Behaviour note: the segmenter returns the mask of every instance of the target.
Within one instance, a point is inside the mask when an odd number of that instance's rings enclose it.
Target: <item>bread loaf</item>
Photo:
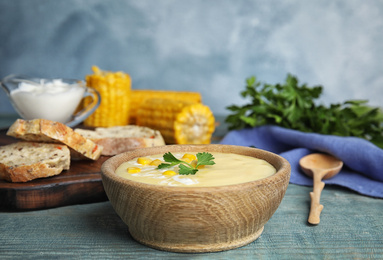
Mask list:
[[[70,152],[67,146],[59,144],[52,144],[29,142],[19,142],[8,145],[0,146],[0,179],[4,179],[11,182],[26,182],[38,178],[48,177],[60,174],[64,170],[68,170],[70,166]]]
[[[70,148],[72,159],[82,159],[86,158],[96,160],[100,157],[102,149],[99,145],[77,133],[71,128],[61,123],[43,119],[26,120],[18,119],[14,123],[8,130],[7,135],[10,136],[28,141],[51,143],[59,143],[67,145]]]
[[[160,132],[146,127],[142,127],[134,125],[129,125],[127,126],[119,126],[107,128],[97,128],[93,130],[75,129],[75,133],[76,132],[98,144],[103,147],[102,154],[108,156],[114,155],[139,148],[165,145],[164,140]]]

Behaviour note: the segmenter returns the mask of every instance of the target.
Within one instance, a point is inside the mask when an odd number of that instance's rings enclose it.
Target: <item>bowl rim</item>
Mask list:
[[[277,179],[284,178],[286,174],[290,180],[291,167],[288,161],[283,157],[272,152],[257,148],[236,145],[214,144],[174,144],[172,145],[166,145],[153,147],[141,148],[119,154],[108,159],[102,164],[101,169],[102,182],[104,182],[104,178],[108,178],[114,181],[132,186],[154,190],[158,190],[165,191],[165,190],[183,192],[210,192],[213,190],[229,190],[242,189],[250,187],[259,186],[264,184],[264,182],[273,182]],[[234,153],[226,150],[239,149],[243,151],[255,151],[265,156],[271,156],[281,162],[280,167],[273,175],[260,179],[243,183],[231,184],[216,186],[206,186],[202,187],[190,186],[192,187],[184,186],[171,186],[154,184],[139,182],[121,177],[115,174],[117,167],[127,160],[122,159],[129,155],[133,155],[129,160],[142,156],[163,153],[165,152],[154,152],[147,153],[147,151],[160,151],[160,149],[164,149],[164,147],[168,147],[171,152],[178,147],[186,147],[191,149],[187,151],[215,152]],[[216,149],[217,148],[223,149],[225,151],[206,151],[204,148]],[[116,167],[113,167],[113,163],[117,161],[122,160]],[[268,161],[264,158],[258,158],[263,160]],[[268,162],[276,168],[269,160]],[[245,155],[247,154],[237,153],[240,154]]]

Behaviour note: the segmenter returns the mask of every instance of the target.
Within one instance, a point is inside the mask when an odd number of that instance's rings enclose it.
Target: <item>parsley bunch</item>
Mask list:
[[[226,119],[230,130],[265,125],[275,125],[305,132],[314,132],[327,135],[352,136],[363,138],[371,142],[381,148],[383,148],[383,113],[381,109],[377,107],[372,107],[368,105],[366,100],[351,100],[338,104],[332,104],[328,106],[321,105],[317,105],[315,101],[319,98],[323,90],[322,86],[309,87],[305,84],[299,86],[298,79],[289,73],[284,84],[262,84],[256,80],[256,77],[251,77],[246,80],[247,85],[245,90],[241,92],[243,98],[251,97],[251,102],[243,106],[239,106],[233,105],[226,108],[232,112]]]
[[[195,166],[192,165],[184,161],[178,159],[170,152],[168,152],[164,154],[163,158],[166,163],[162,163],[158,165],[158,169],[168,168],[174,166],[179,165],[179,174],[182,175],[195,175],[198,170],[198,167],[202,165],[214,165],[215,163],[213,160],[215,159],[212,154],[206,152],[198,153],[196,154],[197,160],[197,162]]]

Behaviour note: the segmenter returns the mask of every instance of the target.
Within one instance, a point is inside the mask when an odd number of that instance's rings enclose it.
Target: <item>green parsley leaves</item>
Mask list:
[[[256,77],[251,77],[246,80],[247,85],[245,90],[241,92],[242,97],[251,99],[250,103],[243,106],[239,106],[233,105],[226,108],[233,113],[226,118],[226,123],[228,123],[229,130],[266,125],[276,125],[305,132],[314,132],[322,134],[344,136],[353,136],[363,138],[373,143],[383,149],[383,113],[380,108],[367,106],[367,100],[352,100],[339,104],[332,104],[328,106],[321,105],[317,105],[316,101],[322,93],[322,86],[309,87],[304,84],[299,86],[297,78],[289,74],[284,84],[262,84],[256,80]]]
[[[164,154],[163,158],[166,163],[162,163],[158,165],[158,169],[168,168],[174,166],[179,165],[179,174],[182,175],[195,175],[198,170],[198,167],[202,165],[213,165],[215,164],[213,155],[209,153],[205,152],[199,153],[196,154],[197,159],[197,163],[193,166],[193,165],[184,161],[178,159],[170,152],[168,152]]]

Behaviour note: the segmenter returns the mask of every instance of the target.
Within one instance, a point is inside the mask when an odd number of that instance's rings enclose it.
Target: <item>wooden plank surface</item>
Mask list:
[[[0,254],[2,259],[154,259],[258,259],[383,259],[383,200],[366,197],[338,187],[326,186],[322,194],[322,201],[326,206],[321,215],[321,221],[319,225],[313,226],[307,223],[310,201],[309,193],[312,188],[290,184],[281,205],[266,225],[260,238],[246,246],[236,249],[222,252],[197,254],[185,254],[160,251],[142,245],[133,240],[130,235],[127,227],[116,214],[109,202],[104,202],[70,206],[44,210],[23,212],[0,212]]]
[[[0,208],[11,210],[29,210],[42,209],[77,204],[103,201],[107,200],[102,184],[100,171],[102,163],[110,157],[102,157],[96,161],[87,160],[71,161],[71,165],[69,170],[64,171],[59,175],[47,178],[43,178],[24,183],[12,183],[4,180],[0,180]],[[19,140],[6,136],[6,130],[0,130],[0,145],[6,145]]]
[[[89,161],[72,161],[70,170],[64,172],[57,176],[44,179],[34,180],[30,182],[22,184],[14,183],[9,183],[0,179],[0,209],[17,210],[28,210],[43,209],[68,205],[97,202],[107,200],[102,184],[100,172],[100,168],[103,162],[110,157],[102,157],[95,162]],[[19,140],[5,135],[8,128],[18,117],[18,115],[0,115],[0,145],[10,144]],[[211,143],[218,143],[226,133],[227,127],[223,116],[216,116],[217,127]]]

